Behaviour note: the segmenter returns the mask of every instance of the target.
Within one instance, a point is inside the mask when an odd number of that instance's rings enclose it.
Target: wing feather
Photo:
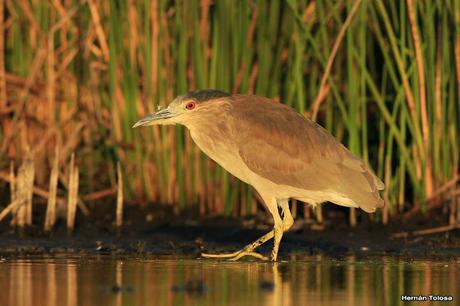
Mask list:
[[[334,190],[347,196],[358,203],[364,210],[371,211],[384,205],[377,191],[384,188],[383,183],[366,167],[364,163],[347,150],[343,145],[324,129],[287,106],[262,97],[251,96],[250,99],[237,96],[234,100],[233,115],[234,123],[238,130],[237,145],[240,156],[250,170],[276,183],[309,190]]]

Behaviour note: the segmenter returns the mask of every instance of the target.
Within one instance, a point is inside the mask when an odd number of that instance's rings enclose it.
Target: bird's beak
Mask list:
[[[146,126],[165,123],[164,120],[167,119],[174,117],[175,115],[174,113],[169,110],[171,109],[166,108],[155,113],[147,115],[147,116],[139,120],[139,121],[134,124],[132,128],[134,128],[142,126]]]

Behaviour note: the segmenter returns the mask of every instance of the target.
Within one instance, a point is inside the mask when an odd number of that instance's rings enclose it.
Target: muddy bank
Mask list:
[[[111,207],[94,206],[89,217],[78,216],[75,230],[71,235],[67,234],[64,220],[59,220],[52,234],[43,233],[41,225],[25,229],[21,232],[13,229],[5,222],[0,223],[0,256],[4,257],[63,254],[87,255],[102,254],[148,256],[177,255],[191,257],[198,257],[202,251],[211,252],[234,251],[255,240],[272,228],[270,221],[264,214],[249,218],[227,218],[221,217],[201,218],[191,213],[176,215],[167,207],[152,206],[148,208],[128,207],[125,212],[124,226],[119,233],[112,227],[114,218]],[[432,218],[413,219],[405,222],[394,222],[386,226],[368,221],[363,214],[359,227],[353,229],[346,225],[342,216],[327,218],[324,226],[297,220],[294,228],[283,237],[280,249],[280,259],[286,259],[296,256],[321,254],[331,256],[362,255],[402,255],[417,256],[450,255],[455,256],[460,255],[460,230],[428,235],[410,235],[414,230],[445,225],[445,217],[432,211]],[[259,252],[268,254],[273,244],[269,242],[259,248]],[[33,216],[37,222],[43,219],[43,212],[39,211]],[[407,237],[393,237],[400,232],[408,232]]]

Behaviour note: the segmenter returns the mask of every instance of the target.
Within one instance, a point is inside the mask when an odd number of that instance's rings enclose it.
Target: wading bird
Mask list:
[[[343,206],[360,208],[367,212],[373,212],[385,204],[378,193],[385,188],[383,182],[372,173],[370,169],[321,126],[303,116],[290,107],[264,97],[245,95],[233,95],[217,90],[196,90],[177,97],[164,109],[149,115],[137,122],[133,127],[153,125],[182,124],[189,129],[193,140],[204,153],[233,175],[255,188],[274,219],[274,229],[237,252],[226,254],[201,254],[205,258],[226,258],[236,260],[244,256],[252,256],[262,259],[269,259],[254,251],[259,246],[274,237],[274,244],[270,259],[276,261],[280,242],[284,232],[290,228],[294,221],[289,209],[288,200],[292,198],[314,205],[328,201]]]

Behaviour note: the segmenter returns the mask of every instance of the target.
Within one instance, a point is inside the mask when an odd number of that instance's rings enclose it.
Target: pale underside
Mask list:
[[[187,125],[196,144],[210,157],[235,176],[253,186],[265,200],[269,198],[284,199],[293,198],[313,204],[329,201],[343,206],[360,207],[369,213],[384,205],[378,191],[383,189],[384,185],[368,168],[362,161],[357,158],[323,128],[286,106],[261,97],[234,96],[230,98],[211,102],[205,115]]]

